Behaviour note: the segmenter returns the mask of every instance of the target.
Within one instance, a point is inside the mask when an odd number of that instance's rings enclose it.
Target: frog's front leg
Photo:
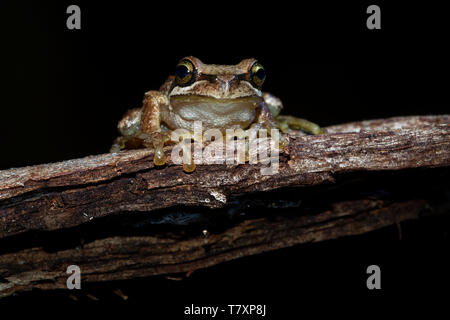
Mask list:
[[[286,141],[282,135],[278,134],[274,137],[272,134],[271,130],[274,129],[278,129],[277,125],[273,118],[272,114],[268,106],[263,102],[257,110],[256,119],[255,118],[256,126],[257,126],[263,127],[262,128],[267,130],[268,134],[273,138],[276,138],[281,148],[284,148],[286,145]]]
[[[143,139],[144,146],[154,148],[154,155],[153,162],[158,166],[166,164],[166,160],[163,148],[166,143],[170,141],[170,132],[162,132],[161,127],[161,113],[160,115],[161,108],[168,107],[169,103],[167,96],[158,91],[150,91],[145,94],[143,104],[141,118],[141,132],[139,137]]]

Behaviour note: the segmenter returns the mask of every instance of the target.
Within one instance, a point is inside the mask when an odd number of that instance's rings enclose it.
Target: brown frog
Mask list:
[[[154,164],[159,165],[164,165],[166,160],[163,150],[164,145],[170,143],[170,137],[171,131],[181,128],[193,131],[194,121],[202,121],[203,128],[208,129],[214,128],[221,130],[224,134],[226,129],[246,129],[253,127],[263,128],[269,131],[274,128],[278,128],[284,133],[292,129],[299,129],[315,135],[324,132],[319,126],[304,119],[278,115],[283,106],[279,99],[268,93],[264,93],[260,90],[267,76],[262,65],[254,59],[246,59],[235,65],[225,65],[205,64],[195,57],[189,56],[180,60],[175,70],[175,75],[168,78],[158,91],[148,91],[145,95],[142,108],[130,109],[119,122],[118,127],[121,136],[117,138],[111,148],[111,152],[116,152],[126,148],[150,147],[155,149]],[[195,165],[183,165],[184,171],[194,171]]]

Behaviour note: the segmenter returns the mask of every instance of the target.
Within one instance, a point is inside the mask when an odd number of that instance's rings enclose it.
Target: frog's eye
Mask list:
[[[257,62],[255,62],[252,66],[250,72],[250,76],[251,80],[256,87],[261,87],[266,77],[266,74],[264,69],[262,65]]]
[[[190,84],[191,82],[194,78],[195,72],[195,68],[192,62],[186,59],[185,60],[181,60],[178,64],[175,71],[175,75],[176,83],[179,85],[184,86]]]

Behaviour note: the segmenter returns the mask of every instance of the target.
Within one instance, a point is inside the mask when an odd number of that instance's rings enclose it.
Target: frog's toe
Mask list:
[[[183,162],[182,167],[183,165],[183,171],[187,172],[185,173],[190,173],[196,170],[196,166],[194,162],[193,155],[189,150],[184,149],[183,152]],[[190,145],[189,147],[186,148],[190,148]]]
[[[310,132],[314,135],[324,134],[325,133],[324,129],[319,126],[315,124],[313,125],[315,126],[311,126],[311,130]]]
[[[249,145],[247,142],[245,146],[244,158],[244,162],[249,162],[250,160],[250,154]]]
[[[155,147],[153,161],[156,166],[161,166],[165,164],[166,163],[166,159],[162,145],[157,147]]]
[[[169,140],[169,135],[165,133],[155,132],[156,133],[148,134],[143,133],[139,136],[143,141],[143,145],[154,150],[154,154],[153,161],[155,165],[160,166],[166,164],[166,157],[164,153],[163,147]]]
[[[325,134],[326,132],[326,130],[321,127],[319,127],[318,131],[319,132],[315,134]]]
[[[186,173],[191,173],[191,172],[195,171],[196,167],[195,163],[192,160],[190,164],[188,163],[183,163],[183,171],[188,172]]]
[[[114,142],[109,151],[111,153],[115,153],[120,151],[124,149],[125,149],[126,145],[126,138],[124,137],[119,137],[115,139]]]

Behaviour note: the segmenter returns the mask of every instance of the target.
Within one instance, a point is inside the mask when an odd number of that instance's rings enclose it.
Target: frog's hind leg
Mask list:
[[[115,153],[120,151],[126,148],[126,138],[122,136],[115,139],[112,146],[111,147],[109,151],[111,153]]]
[[[113,144],[108,152],[113,153],[118,152],[125,149],[137,149],[142,147],[143,145],[142,140],[138,138],[132,137],[119,136],[114,140]]]
[[[126,112],[122,119],[119,122],[117,128],[121,135],[115,139],[113,144],[110,149],[110,152],[117,152],[124,149],[136,149],[142,147],[142,140],[136,137],[140,131],[141,113],[139,108],[135,108]]]
[[[280,129],[283,133],[287,133],[291,129],[297,130],[301,130],[308,133],[316,135],[319,134],[323,134],[325,131],[318,125],[305,119],[295,117],[286,115],[278,115],[275,119]]]
[[[315,134],[320,134],[324,133],[324,130],[314,123],[304,119],[291,116],[279,115],[282,109],[283,109],[283,105],[280,99],[270,93],[264,92],[263,94],[264,102],[267,106],[271,113],[279,129],[284,133],[288,133],[291,129],[304,131],[308,133]]]

